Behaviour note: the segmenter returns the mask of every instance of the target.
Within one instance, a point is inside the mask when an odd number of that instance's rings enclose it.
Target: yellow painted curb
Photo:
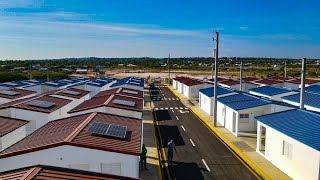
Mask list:
[[[188,100],[188,99],[180,95],[180,93],[176,93],[175,91],[177,90],[172,89],[172,87],[168,85],[167,84],[168,89],[176,96],[182,101]]]
[[[194,107],[190,107],[191,112],[193,113],[208,127],[227,145],[228,146],[246,163],[260,176],[264,179],[268,179],[266,180],[273,179],[259,167],[247,156],[237,147],[228,139],[216,128],[210,123],[208,122],[206,118],[201,115],[201,114],[197,112]]]
[[[154,120],[151,107],[151,100],[150,91],[149,91],[150,107],[150,115],[152,120],[153,126],[152,125],[153,137],[154,141],[157,148],[156,153],[156,158],[158,159],[158,163],[159,163],[159,156],[158,149],[158,145],[155,132],[154,125]],[[162,174],[160,167],[160,164],[157,164],[159,166],[157,166],[159,178],[157,179],[161,180],[163,179]]]

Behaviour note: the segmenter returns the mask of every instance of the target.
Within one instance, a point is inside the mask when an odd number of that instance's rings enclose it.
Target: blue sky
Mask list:
[[[185,57],[212,56],[213,43],[211,37],[217,29],[220,33],[220,56],[265,57],[320,58],[320,2],[316,0],[284,0],[278,1],[226,0],[222,1],[206,0],[199,1],[191,0],[186,1],[178,0],[147,1],[123,0],[0,0],[0,59],[39,59],[46,58],[79,57],[165,57],[170,53],[172,57]]]

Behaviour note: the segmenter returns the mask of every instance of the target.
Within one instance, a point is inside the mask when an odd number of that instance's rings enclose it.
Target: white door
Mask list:
[[[232,130],[235,134],[236,130],[236,114],[237,113],[233,112],[233,118],[232,125],[233,123]]]

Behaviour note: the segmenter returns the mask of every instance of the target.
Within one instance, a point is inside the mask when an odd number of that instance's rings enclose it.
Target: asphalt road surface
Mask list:
[[[154,103],[154,113],[155,119],[158,123],[156,127],[158,137],[161,146],[165,148],[165,153],[167,153],[167,144],[171,139],[175,142],[177,151],[174,152],[173,165],[168,167],[168,170],[163,167],[163,171],[165,174],[165,179],[191,179],[195,180],[210,179],[257,179],[257,178],[217,137],[191,112],[182,103],[167,87],[156,86],[156,90],[151,90],[151,98]]]

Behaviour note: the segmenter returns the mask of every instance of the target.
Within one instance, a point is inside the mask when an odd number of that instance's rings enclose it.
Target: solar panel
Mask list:
[[[20,94],[19,92],[12,91],[6,90],[2,90],[4,91],[0,91],[0,94],[12,96]]]
[[[112,124],[104,123],[93,122],[93,124],[89,127],[88,132],[90,132],[95,134],[111,136],[111,137],[124,138],[126,137],[127,127],[125,126],[121,126]]]
[[[66,91],[63,91],[63,93],[71,95],[73,95],[77,96],[81,94],[80,92],[68,90],[64,90]]]
[[[128,106],[133,107],[135,106],[135,102],[123,100],[116,99],[112,101],[114,102],[112,103],[116,104]]]
[[[136,95],[139,93],[137,91],[125,90],[123,90],[123,92]]]
[[[32,106],[44,108],[49,108],[55,105],[55,103],[45,101],[37,100],[33,100],[25,104]]]

